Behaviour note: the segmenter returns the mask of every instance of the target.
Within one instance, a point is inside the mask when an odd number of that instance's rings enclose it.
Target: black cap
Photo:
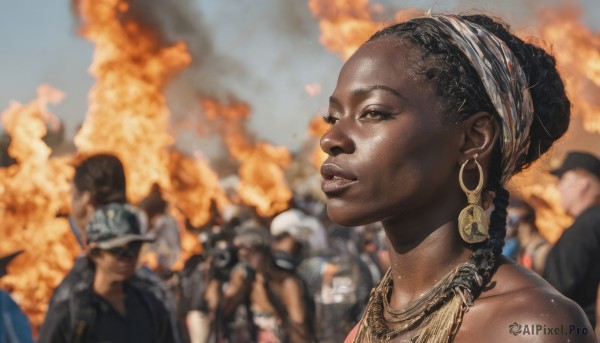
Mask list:
[[[571,170],[578,169],[584,170],[594,175],[600,179],[600,159],[593,155],[589,153],[581,152],[570,152],[566,157],[560,167],[549,172],[554,175],[560,176],[566,172]]]

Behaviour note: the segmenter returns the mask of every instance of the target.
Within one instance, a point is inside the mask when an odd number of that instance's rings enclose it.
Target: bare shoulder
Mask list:
[[[301,279],[296,275],[292,273],[287,273],[282,277],[281,282],[281,284],[285,291],[289,291],[300,292],[301,290]]]
[[[522,267],[511,261],[503,259],[489,285],[475,302],[475,304],[465,315],[462,326],[456,338],[456,342],[474,342],[478,341],[497,342],[596,342],[593,330],[582,309],[575,303],[562,295],[536,274]]]
[[[300,297],[303,291],[301,279],[293,273],[286,271],[284,272],[279,272],[275,275],[272,275],[273,286],[275,291],[283,297],[286,298],[291,298]]]

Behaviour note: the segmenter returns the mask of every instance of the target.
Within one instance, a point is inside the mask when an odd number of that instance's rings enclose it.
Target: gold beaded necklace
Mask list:
[[[467,283],[461,281],[465,275],[473,275],[477,283],[481,286],[482,280],[477,276],[475,263],[471,260],[458,266],[449,273],[424,295],[417,300],[400,309],[392,309],[388,299],[391,294],[394,279],[390,268],[377,287],[372,290],[370,298],[365,315],[360,324],[354,342],[359,343],[371,343],[388,341],[402,333],[413,333],[412,342],[430,342],[435,343],[452,341],[461,324],[463,315],[473,303],[473,297]]]

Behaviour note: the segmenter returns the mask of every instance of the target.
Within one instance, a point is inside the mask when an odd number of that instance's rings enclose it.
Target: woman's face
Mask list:
[[[321,186],[327,197],[328,214],[333,221],[344,226],[354,226],[389,219],[431,213],[431,209],[448,203],[448,190],[459,191],[457,178],[459,153],[462,142],[456,126],[445,124],[439,97],[434,94],[434,90],[412,68],[421,56],[417,48],[408,44],[382,39],[364,45],[346,62],[340,73],[336,87],[330,99],[329,120],[332,124],[328,131],[321,139],[321,147],[329,156],[322,166],[321,170],[324,180]]]

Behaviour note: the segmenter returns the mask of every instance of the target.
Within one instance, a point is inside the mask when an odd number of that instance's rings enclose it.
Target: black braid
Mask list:
[[[490,239],[482,246],[475,250],[473,258],[478,267],[477,272],[483,279],[483,286],[487,283],[493,274],[497,259],[501,256],[506,234],[506,221],[509,192],[505,189],[501,183],[502,157],[498,144],[494,149],[492,157],[492,163],[490,169],[489,179],[486,189],[495,192],[494,202],[493,200],[494,208],[490,217],[490,224],[489,229]]]

